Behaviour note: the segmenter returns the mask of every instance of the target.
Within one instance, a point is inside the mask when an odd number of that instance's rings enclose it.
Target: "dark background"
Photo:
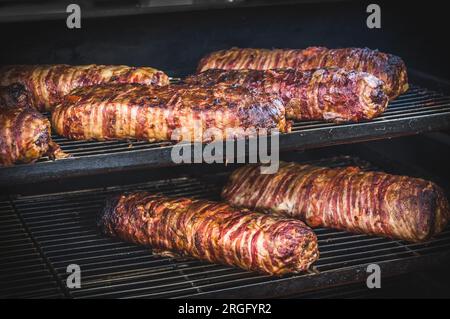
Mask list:
[[[382,7],[382,29],[368,29],[366,25],[366,7],[369,2],[359,1],[336,1],[332,2],[314,1],[309,3],[206,10],[186,10],[182,12],[156,13],[117,17],[83,19],[83,5],[82,10],[82,28],[69,30],[66,26],[64,15],[56,20],[24,22],[0,23],[2,46],[0,57],[2,64],[21,63],[58,63],[81,64],[94,63],[107,64],[147,65],[162,69],[173,76],[181,76],[193,72],[200,58],[208,52],[233,46],[248,47],[282,47],[301,48],[314,45],[322,45],[331,47],[364,46],[393,53],[402,57],[412,72],[416,70],[445,79],[450,79],[449,48],[447,37],[448,21],[445,1],[429,1],[420,3],[401,1],[375,1]]]

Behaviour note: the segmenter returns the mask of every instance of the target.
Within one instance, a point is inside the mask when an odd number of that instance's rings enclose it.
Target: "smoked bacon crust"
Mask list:
[[[408,90],[408,80],[406,67],[403,61],[400,57],[367,48],[352,48],[330,49],[323,47],[311,47],[304,49],[271,49],[234,48],[213,52],[200,59],[197,71],[202,72],[209,69],[224,69],[228,70],[237,69],[248,69],[263,70],[285,68],[292,68],[302,70],[307,70],[319,68],[327,68],[334,67],[370,73],[377,77],[385,83],[385,91],[391,100]]]
[[[104,234],[129,242],[144,245],[160,251],[168,251],[184,256],[188,256],[215,263],[223,264],[272,275],[280,275],[305,271],[319,256],[317,239],[313,231],[301,221],[252,212],[244,209],[238,210],[224,203],[185,198],[172,198],[140,192],[121,195],[109,199],[103,212],[100,216],[98,224]]]
[[[357,233],[363,233],[416,242],[424,241],[443,230],[449,219],[449,204],[442,189],[433,183],[422,179],[388,174],[380,172],[367,172],[355,167],[331,168],[293,163],[281,163],[278,172],[272,175],[261,175],[259,166],[253,165],[245,166],[234,171],[222,192],[222,197],[233,206],[268,211],[281,215],[300,219],[312,227],[329,227]]]
[[[6,86],[0,86],[0,110],[6,108],[29,107],[32,105],[32,98],[30,93],[26,89],[23,85],[16,83]]]
[[[52,114],[52,126],[57,133],[70,139],[83,140],[95,139],[99,140],[132,138],[141,140],[156,141],[178,140],[193,141],[209,141],[213,137],[205,134],[206,129],[214,128],[224,138],[229,136],[229,130],[239,136],[244,135],[251,135],[252,130],[246,130],[251,128],[272,130],[277,129],[281,132],[287,132],[290,128],[290,123],[286,121],[284,105],[280,99],[264,94],[255,95],[244,88],[216,87],[205,88],[176,85],[161,87],[144,86],[135,84],[121,84],[117,85],[103,85],[76,89],[64,98],[63,103],[57,106]]]
[[[188,77],[183,81],[189,85],[208,86],[222,84],[230,86],[242,86],[258,93],[274,94],[282,99],[285,105],[287,118],[298,120],[322,120],[338,122],[369,120],[381,114],[387,108],[388,98],[384,91],[384,83],[374,76],[368,73],[356,71],[348,71],[337,68],[302,71],[293,69],[247,70],[229,70],[211,69]]]
[[[54,106],[60,102],[63,96],[76,88],[105,83],[137,83],[145,85],[165,85],[169,84],[168,76],[161,71],[148,67],[132,67],[120,65],[81,65],[77,66],[62,64],[57,64],[53,65],[9,65],[0,68],[0,86],[6,86],[15,83],[20,83],[32,94],[32,106],[40,111],[52,111]]]
[[[36,161],[42,156],[47,155],[53,158],[63,158],[69,156],[63,153],[57,144],[52,141],[51,136],[50,123],[47,118],[32,108],[26,107],[5,107],[0,109],[0,166],[10,166],[16,163],[28,163]]]

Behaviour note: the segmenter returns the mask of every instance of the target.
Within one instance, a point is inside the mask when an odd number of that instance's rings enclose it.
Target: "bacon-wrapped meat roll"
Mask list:
[[[10,108],[0,108],[0,166],[10,166],[16,163],[27,163],[36,161],[42,156],[47,155],[53,158],[66,158],[68,155],[62,152],[58,145],[52,141],[51,134],[50,123],[47,118],[32,108],[26,107],[14,107]]]
[[[380,172],[367,172],[355,167],[331,168],[291,163],[281,163],[278,172],[272,175],[262,175],[259,166],[251,165],[236,169],[222,193],[223,198],[234,206],[268,210],[280,215],[297,218],[304,221],[311,227],[330,227],[358,233],[364,233],[417,242],[426,240],[443,230],[450,216],[449,204],[441,188],[431,182],[422,179],[388,174]]]
[[[206,129],[212,128],[219,131],[224,139],[235,133],[240,137],[242,132],[246,136],[254,131],[248,128],[262,129],[277,129],[281,132],[286,132],[291,128],[285,118],[285,109],[281,100],[266,94],[253,94],[244,88],[216,87],[207,88],[178,85],[162,87],[153,87],[134,84],[123,84],[121,85],[104,85],[80,88],[67,95],[61,104],[57,106],[52,114],[52,121],[53,129],[59,134],[71,139],[95,139],[99,140],[135,138],[141,140],[157,141],[174,140],[197,141],[209,141],[218,135],[207,135]]]
[[[407,91],[408,87],[408,81],[406,67],[401,58],[397,56],[366,48],[352,48],[330,49],[323,47],[310,47],[305,49],[272,49],[234,48],[213,52],[201,59],[197,71],[202,72],[209,69],[250,69],[263,70],[283,68],[293,68],[301,70],[335,67],[351,70],[366,72],[372,74],[382,80],[385,84],[385,90],[390,100]]]
[[[118,196],[110,199],[99,219],[99,226],[105,234],[130,242],[151,247],[160,251],[167,251],[181,255],[193,257],[211,262],[240,267],[244,269],[275,275],[305,271],[319,257],[317,238],[310,228],[301,221],[242,210],[235,209],[224,203],[185,198],[169,198],[144,192],[138,192]]]
[[[348,121],[357,121],[371,119],[380,114],[387,108],[388,98],[383,89],[383,82],[372,75],[364,72],[352,71],[347,71],[343,69],[332,68],[330,69],[319,69],[304,71],[293,69],[247,70],[229,70],[211,69],[198,74],[187,77],[184,82],[190,85],[208,86],[222,84],[230,86],[239,85],[258,93],[274,94],[281,98],[285,104],[287,118],[299,120],[323,120],[339,122]]]
[[[161,71],[148,67],[132,67],[120,65],[116,66],[112,65],[84,65],[76,66],[61,64],[54,65],[15,65],[5,66],[0,68],[0,86],[6,86],[15,83],[20,83],[32,94],[32,106],[41,111],[51,111],[55,105],[61,101],[62,97],[74,89],[80,87],[100,84],[105,83],[136,83],[148,85],[167,85],[169,82],[168,76]]]

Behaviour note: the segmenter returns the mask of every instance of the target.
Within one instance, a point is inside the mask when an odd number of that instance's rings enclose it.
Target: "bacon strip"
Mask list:
[[[223,138],[229,137],[227,130],[231,130],[239,136],[252,135],[251,128],[260,129],[277,129],[281,132],[288,132],[290,127],[285,118],[285,110],[282,101],[266,94],[260,94],[256,95],[243,88],[215,87],[210,88],[179,86],[154,87],[135,84],[116,84],[80,88],[67,95],[61,104],[57,106],[52,114],[52,121],[53,129],[59,134],[71,139],[95,139],[100,140],[133,138],[152,141],[179,140],[198,141],[208,141],[213,138],[204,134],[207,129],[214,128],[219,131]],[[173,134],[177,128],[179,134]]]
[[[47,118],[32,108],[26,107],[12,107],[0,109],[0,166],[10,166],[16,163],[27,163],[36,161],[42,156],[46,155],[58,159],[67,157],[68,155],[61,151],[60,147],[51,140],[50,123]]]
[[[16,83],[6,86],[0,86],[0,108],[8,108],[25,107],[29,107],[32,103],[32,99],[30,94],[23,85]]]
[[[379,115],[387,108],[388,98],[383,89],[383,82],[374,76],[364,72],[348,71],[341,69],[320,69],[305,71],[290,69],[253,70],[229,70],[211,69],[188,77],[183,81],[189,85],[210,86],[221,84],[231,86],[242,86],[258,93],[274,94],[281,98],[285,104],[287,118],[299,120],[324,120],[337,122],[369,120]]]
[[[416,178],[392,175],[380,172],[366,172],[356,167],[331,168],[291,163],[281,163],[278,173],[271,175],[262,175],[258,165],[250,165],[237,169],[231,176],[228,183],[222,191],[222,197],[233,206],[272,211],[277,214],[300,219],[312,227],[329,227],[357,233],[364,233],[417,242],[426,240],[443,230],[450,216],[449,204],[442,189],[431,182]]]
[[[317,239],[312,230],[299,220],[284,218],[232,208],[228,204],[185,198],[169,198],[144,192],[138,192],[117,196],[109,200],[97,223],[105,234],[130,242],[152,247],[156,251],[168,251],[181,255],[189,256],[215,263],[240,267],[244,269],[275,275],[280,275],[305,271],[319,256]]]
[[[406,67],[402,59],[394,55],[381,52],[365,48],[353,48],[331,49],[323,47],[311,47],[304,49],[272,49],[234,48],[213,52],[202,58],[196,71],[201,72],[211,69],[224,69],[228,70],[237,69],[248,69],[263,70],[285,68],[292,68],[302,70],[336,67],[351,70],[366,72],[372,74],[377,77],[385,83],[385,91],[391,100],[408,90],[408,81]]]
[[[169,84],[168,76],[161,71],[148,67],[132,67],[120,65],[116,66],[110,65],[84,65],[76,66],[61,64],[54,65],[11,65],[0,68],[0,86],[6,86],[15,83],[20,83],[32,94],[32,106],[41,111],[51,111],[57,103],[61,102],[62,97],[74,89],[80,87],[100,84],[105,83],[136,83],[148,85],[165,85]]]

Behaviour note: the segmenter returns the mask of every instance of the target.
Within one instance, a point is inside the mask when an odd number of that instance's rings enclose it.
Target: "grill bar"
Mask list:
[[[368,122],[338,124],[315,121],[311,122],[294,122],[291,133],[280,135],[280,150],[303,149],[353,142],[385,138],[419,133],[450,128],[450,97],[413,85],[408,92],[391,102],[387,110],[382,116]],[[64,177],[89,175],[148,166],[159,167],[175,165],[171,159],[172,142],[151,143],[143,141],[71,141],[59,136],[54,135],[53,139],[60,144],[63,150],[73,155],[72,158],[56,161],[52,161],[45,157],[33,164],[24,164],[0,169],[0,187],[6,188],[14,183],[16,185],[25,183],[46,181]]]
[[[202,176],[202,182],[194,178],[183,178],[124,186],[46,195],[22,196],[11,199],[12,205],[7,202],[0,204],[6,223],[20,229],[19,236],[12,237],[1,245],[9,249],[7,257],[1,261],[0,269],[4,271],[12,269],[25,273],[27,277],[11,276],[1,273],[0,278],[8,278],[8,287],[0,291],[0,295],[4,297],[25,296],[47,296],[50,292],[45,283],[53,283],[56,287],[65,287],[67,265],[74,263],[81,267],[82,277],[82,289],[66,289],[65,295],[60,288],[55,296],[79,298],[112,297],[122,298],[141,297],[257,297],[280,296],[366,280],[365,268],[369,263],[380,264],[384,276],[402,273],[430,265],[450,257],[450,227],[427,243],[411,243],[323,228],[316,229],[322,257],[314,264],[312,271],[300,274],[275,278],[230,267],[208,263],[189,258],[172,258],[153,255],[151,249],[126,243],[100,235],[95,224],[96,216],[102,208],[106,197],[122,191],[144,189],[153,192],[161,192],[170,196],[190,196],[208,199],[218,199],[222,185],[216,182],[217,175]],[[366,169],[376,169],[366,161],[348,156],[309,162],[331,166],[358,165]],[[0,238],[8,238],[4,233],[11,234],[7,228],[0,231]],[[13,219],[20,215],[19,222]],[[54,283],[55,277],[59,284]]]
[[[57,298],[63,296],[57,281],[47,266],[39,250],[22,221],[20,217],[15,211],[13,205],[8,201],[0,202],[0,236],[0,283],[0,297],[7,297],[11,298],[15,297],[38,298]]]

